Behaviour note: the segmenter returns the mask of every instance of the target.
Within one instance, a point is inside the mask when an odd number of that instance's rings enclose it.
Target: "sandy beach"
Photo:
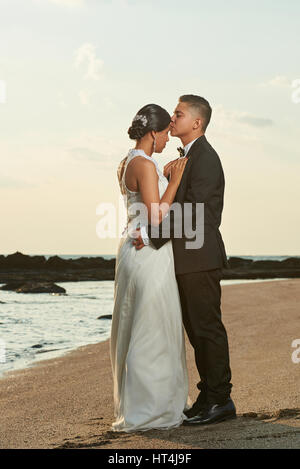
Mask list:
[[[144,449],[263,448],[300,448],[300,363],[292,362],[292,341],[300,338],[300,279],[222,286],[222,302],[223,320],[228,333],[233,386],[232,397],[236,405],[238,416],[236,420],[206,426],[186,427],[182,426],[171,430],[153,430],[135,433],[115,433],[109,428],[113,419],[112,381],[109,353],[109,341],[82,347],[59,358],[41,361],[31,368],[7,373],[0,381],[0,405],[1,413],[0,448],[55,448]],[[198,393],[196,386],[198,376],[194,361],[193,350],[186,335],[186,347],[189,375],[190,397],[194,401]]]

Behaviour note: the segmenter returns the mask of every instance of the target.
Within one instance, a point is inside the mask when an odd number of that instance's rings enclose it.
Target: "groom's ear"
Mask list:
[[[201,118],[200,117],[196,119],[193,125],[193,130],[202,129],[203,123]]]

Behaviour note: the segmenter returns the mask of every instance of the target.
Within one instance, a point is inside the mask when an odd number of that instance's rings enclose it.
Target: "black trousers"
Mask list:
[[[222,277],[222,269],[216,269],[214,270],[183,274],[176,275],[181,302],[183,319],[184,326],[195,353],[195,359],[200,378],[197,388],[201,391],[198,397],[199,400],[208,404],[221,404],[229,397],[232,386],[230,382],[231,378],[231,373],[229,361],[229,351],[227,335],[226,331],[221,319],[221,290],[220,281]]]

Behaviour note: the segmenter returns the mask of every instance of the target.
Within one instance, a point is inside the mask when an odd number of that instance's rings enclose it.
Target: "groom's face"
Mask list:
[[[185,102],[179,102],[174,111],[174,113],[171,119],[170,132],[171,136],[178,137],[189,134],[193,129],[193,125],[195,121],[195,117],[192,112],[190,106]]]

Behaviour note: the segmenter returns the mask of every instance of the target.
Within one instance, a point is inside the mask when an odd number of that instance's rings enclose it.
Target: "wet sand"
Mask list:
[[[112,380],[109,353],[109,341],[82,347],[59,358],[41,361],[31,368],[7,373],[0,381],[0,408],[1,415],[0,448],[55,448],[144,449],[259,448],[300,448],[300,363],[292,363],[292,353],[296,350],[291,346],[293,339],[300,339],[300,278],[282,281],[222,286],[223,321],[227,330],[229,341],[233,388],[232,397],[236,405],[238,418],[227,422],[191,428],[183,426],[170,430],[153,430],[128,434],[111,431],[110,426],[113,419]],[[186,346],[191,400],[195,400],[198,393],[196,386],[198,379],[193,350],[186,335]]]

